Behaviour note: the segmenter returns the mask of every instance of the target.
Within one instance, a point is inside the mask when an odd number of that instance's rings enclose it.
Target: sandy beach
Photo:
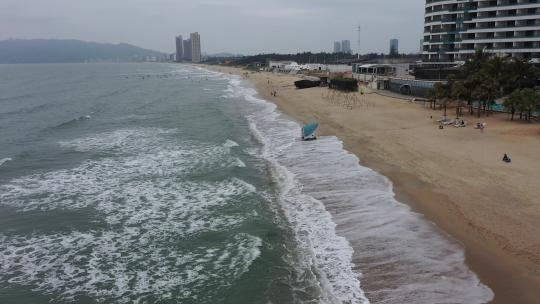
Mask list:
[[[465,128],[447,127],[440,131],[436,120],[442,115],[442,111],[434,110],[406,100],[386,97],[372,92],[359,98],[360,102],[352,108],[342,105],[336,96],[333,103],[328,97],[328,88],[297,90],[292,83],[299,78],[295,76],[262,73],[249,73],[248,79],[253,82],[262,97],[275,103],[282,112],[303,123],[318,121],[322,124],[321,135],[335,135],[344,142],[345,148],[359,157],[361,164],[371,168],[386,176],[392,181],[398,199],[436,224],[464,246],[468,265],[496,295],[492,303],[536,303],[540,297],[540,188],[540,125],[516,121],[512,122],[503,114],[479,118],[466,116],[469,126]],[[209,67],[226,73],[241,74],[246,72],[238,68]],[[471,126],[477,122],[487,122],[487,127],[483,133]],[[500,161],[504,153],[508,153],[514,159],[510,165]],[[276,98],[270,94],[277,90]],[[449,115],[455,113],[449,109]]]

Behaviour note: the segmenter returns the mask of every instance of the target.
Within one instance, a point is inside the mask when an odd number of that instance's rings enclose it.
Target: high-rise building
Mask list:
[[[176,62],[181,62],[184,56],[183,37],[180,35],[175,38],[176,46],[176,58],[175,56]]]
[[[390,56],[397,56],[399,53],[399,40],[397,39],[391,39],[390,42],[390,48],[389,52]]]
[[[342,51],[341,42],[337,41],[335,41],[334,44],[334,53],[340,53]]]
[[[487,52],[525,58],[540,58],[540,1],[536,0],[448,0],[444,1],[434,0],[426,0],[425,9],[425,19],[423,53],[423,62],[446,62],[463,61],[473,55],[475,51],[481,49]]]
[[[183,40],[181,35],[177,36],[175,41],[176,43],[176,50],[175,57],[177,62],[185,61],[197,63],[201,62],[201,54],[200,35],[196,32],[190,34],[190,38],[186,40]]]
[[[345,53],[351,54],[352,52],[351,47],[350,40],[342,40],[341,45],[341,50],[344,54]]]
[[[183,48],[184,52],[183,56],[183,60],[188,61],[192,61],[192,48],[191,39],[189,39],[183,41]]]
[[[192,61],[193,63],[197,63],[201,62],[201,54],[200,35],[196,32],[190,34],[191,48],[191,53]]]
[[[422,54],[423,52],[423,48],[424,40],[422,39],[420,39],[419,46],[419,54]]]

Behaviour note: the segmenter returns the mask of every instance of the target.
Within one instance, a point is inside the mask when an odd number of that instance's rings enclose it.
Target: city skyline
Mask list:
[[[201,47],[200,36],[198,32],[194,32],[189,34],[189,39],[183,40],[182,35],[175,36],[175,48],[176,46],[175,55],[175,62],[181,62],[185,61],[190,62],[197,63],[201,62],[202,58]]]
[[[5,0],[0,3],[0,39],[18,38],[25,39],[41,38],[66,39],[113,43],[123,42],[167,53],[174,53],[175,45],[171,41],[180,31],[191,32],[197,31],[205,38],[204,51],[211,54],[225,52],[245,55],[272,52],[284,53],[333,51],[328,42],[338,37],[342,40],[350,40],[353,53],[357,52],[357,26],[362,26],[362,53],[377,52],[386,54],[388,39],[395,37],[401,40],[401,51],[405,53],[416,52],[423,32],[424,0],[388,0],[383,2],[376,0],[339,0],[332,2],[318,0],[308,1],[302,0],[292,1],[278,0],[274,1],[222,0],[187,0],[180,3],[167,0],[137,0],[133,1],[119,0],[112,2],[102,0],[80,3],[64,0],[55,0],[45,3],[35,0],[22,1],[14,0]],[[395,28],[396,23],[404,25]],[[210,19],[204,17],[212,15]]]

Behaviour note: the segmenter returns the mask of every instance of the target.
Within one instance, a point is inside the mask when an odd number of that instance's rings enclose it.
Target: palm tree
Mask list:
[[[536,92],[530,88],[526,88],[521,90],[519,94],[521,95],[519,99],[518,107],[521,112],[526,113],[526,120],[529,122],[532,116],[532,113],[540,108],[540,94]]]
[[[427,93],[427,98],[429,102],[430,106],[430,108],[434,109],[435,107],[436,100],[436,96],[435,89],[431,88]]]
[[[462,80],[465,91],[463,93],[469,107],[469,113],[472,115],[474,112],[473,108],[474,92],[478,87],[484,79],[484,75],[481,74],[482,69],[487,63],[490,57],[490,55],[486,53],[481,50],[477,50],[474,56],[466,61],[463,66],[460,67],[457,74],[456,73],[456,78]],[[480,112],[480,106],[478,110]]]
[[[525,59],[513,58],[509,60],[506,67],[504,88],[505,94],[509,94],[517,89],[530,88],[534,88],[536,84],[536,80],[540,78],[540,70],[533,65],[529,64]]]
[[[456,112],[458,119],[462,114],[463,100],[470,100],[471,93],[464,83],[464,81],[458,81],[460,80],[451,82],[451,95],[454,100],[457,100],[457,107]]]
[[[435,100],[440,102],[440,105],[443,107],[444,111],[444,117],[446,120],[447,114],[447,108],[448,98],[450,95],[449,85],[448,84],[440,83],[436,83],[433,88]]]
[[[473,93],[473,97],[477,100],[482,103],[482,106],[484,113],[487,113],[486,108],[493,100],[499,96],[500,92],[500,87],[499,83],[495,77],[491,77],[483,71],[482,73],[483,79],[479,85],[474,89]],[[479,108],[477,114],[478,117],[480,117],[480,103]]]
[[[510,109],[511,115],[511,119],[513,122],[516,109],[520,106],[522,97],[521,90],[515,90],[504,102],[504,104],[505,108]]]

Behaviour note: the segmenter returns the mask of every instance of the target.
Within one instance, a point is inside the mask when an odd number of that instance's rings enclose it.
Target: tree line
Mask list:
[[[437,103],[443,107],[445,117],[449,103],[456,103],[456,116],[462,116],[464,107],[468,107],[468,112],[472,115],[476,114],[479,118],[481,114],[488,116],[496,105],[496,99],[504,98],[503,106],[505,110],[511,113],[511,119],[514,120],[515,113],[519,114],[520,119],[530,120],[534,112],[540,109],[540,94],[534,90],[540,78],[540,70],[524,59],[496,56],[478,50],[473,57],[468,60],[453,73],[449,77],[447,83],[437,83],[428,95],[430,102]]]
[[[359,58],[357,54],[343,53],[334,53],[320,52],[318,53],[306,52],[294,54],[279,54],[275,53],[254,55],[250,56],[234,57],[221,57],[207,58],[206,63],[222,62],[226,60],[231,61],[231,64],[236,65],[246,65],[256,63],[254,62],[264,63],[268,60],[285,61],[294,61],[300,64],[316,63],[323,64],[330,64],[345,63],[369,61],[372,60],[390,58],[405,58],[418,59],[418,54],[400,54],[397,56],[391,57],[381,53],[374,53],[362,54]]]

